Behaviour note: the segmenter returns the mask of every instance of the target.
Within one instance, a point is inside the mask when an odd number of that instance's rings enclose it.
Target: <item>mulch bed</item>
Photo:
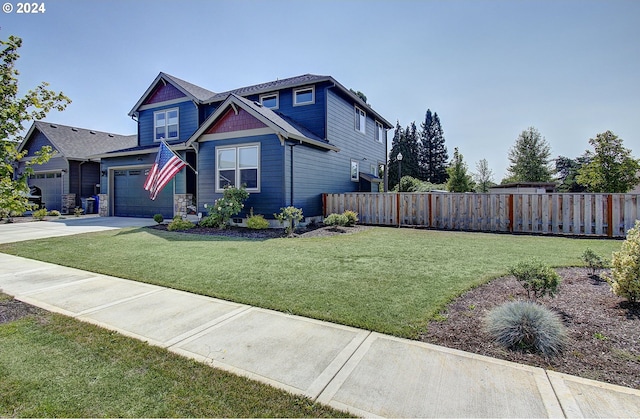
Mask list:
[[[268,229],[256,230],[250,229],[243,227],[229,227],[222,229],[197,226],[191,229],[177,232],[192,234],[218,236],[262,240],[266,239],[286,237],[285,230],[272,228]],[[321,224],[311,224],[296,230],[294,237],[321,237],[345,234],[354,234],[371,228],[373,227],[357,225],[352,227],[340,227],[336,228],[324,226]],[[167,231],[167,224],[159,224],[148,228],[156,230]]]
[[[556,298],[546,297],[538,302],[559,314],[568,330],[568,342],[561,356],[546,358],[540,354],[506,349],[494,342],[484,330],[484,318],[491,309],[507,301],[528,299],[526,292],[514,277],[499,278],[466,293],[449,304],[442,314],[444,320],[430,322],[425,333],[420,337],[422,341],[484,355],[614,384],[640,389],[640,303],[632,304],[612,293],[609,285],[598,277],[590,277],[585,268],[565,268],[556,270],[563,278]]]

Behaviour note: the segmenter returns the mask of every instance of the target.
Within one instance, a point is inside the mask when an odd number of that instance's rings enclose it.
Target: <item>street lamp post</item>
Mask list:
[[[401,164],[403,157],[402,153],[400,151],[397,156],[398,166],[398,192],[401,192],[400,184],[401,176]]]

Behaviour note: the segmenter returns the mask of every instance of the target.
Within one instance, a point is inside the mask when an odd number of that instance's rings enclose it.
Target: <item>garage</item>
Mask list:
[[[49,210],[55,210],[62,211],[62,194],[63,182],[62,173],[58,171],[59,172],[37,173],[31,176],[28,183],[30,187],[36,187],[40,190],[41,196],[42,206],[46,207]]]
[[[146,169],[132,169],[130,170],[113,170],[114,216],[151,218],[156,214],[161,214],[166,219],[171,219],[173,216],[173,200],[174,180],[170,181],[158,195],[155,200],[150,200],[148,191],[145,191],[143,186],[146,178]]]

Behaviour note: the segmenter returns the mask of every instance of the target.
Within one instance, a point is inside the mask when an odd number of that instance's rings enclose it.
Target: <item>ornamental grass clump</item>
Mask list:
[[[543,306],[533,302],[523,301],[514,301],[503,304],[492,310],[487,316],[485,320],[486,331],[496,342],[505,347],[511,349],[539,352],[546,356],[551,356],[560,354],[566,342],[567,334],[566,329],[558,315]]]
[[[634,227],[628,231],[626,239],[622,244],[621,250],[613,253],[611,265],[611,275],[606,278],[611,286],[613,293],[624,298],[633,303],[640,301],[640,220],[637,220]]]
[[[515,277],[527,291],[527,297],[536,299],[547,295],[554,296],[561,281],[560,276],[550,267],[545,265],[538,260],[534,259],[530,261],[521,262],[509,269],[509,273]]]

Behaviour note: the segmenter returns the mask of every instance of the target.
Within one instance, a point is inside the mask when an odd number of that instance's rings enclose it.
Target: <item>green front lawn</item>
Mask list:
[[[295,396],[269,386],[206,366],[154,346],[60,315],[46,313],[27,317],[0,325],[0,417],[325,417],[346,415],[300,396]],[[0,300],[7,297],[0,294]]]
[[[403,337],[415,338],[426,325],[449,301],[470,288],[506,273],[509,266],[534,256],[553,266],[582,265],[580,255],[588,247],[608,259],[613,251],[620,248],[620,241],[437,231],[389,228],[374,228],[359,234],[317,238],[276,239],[257,241],[165,232],[142,228],[79,235],[0,245],[3,252],[169,287],[257,306],[358,327]]]

